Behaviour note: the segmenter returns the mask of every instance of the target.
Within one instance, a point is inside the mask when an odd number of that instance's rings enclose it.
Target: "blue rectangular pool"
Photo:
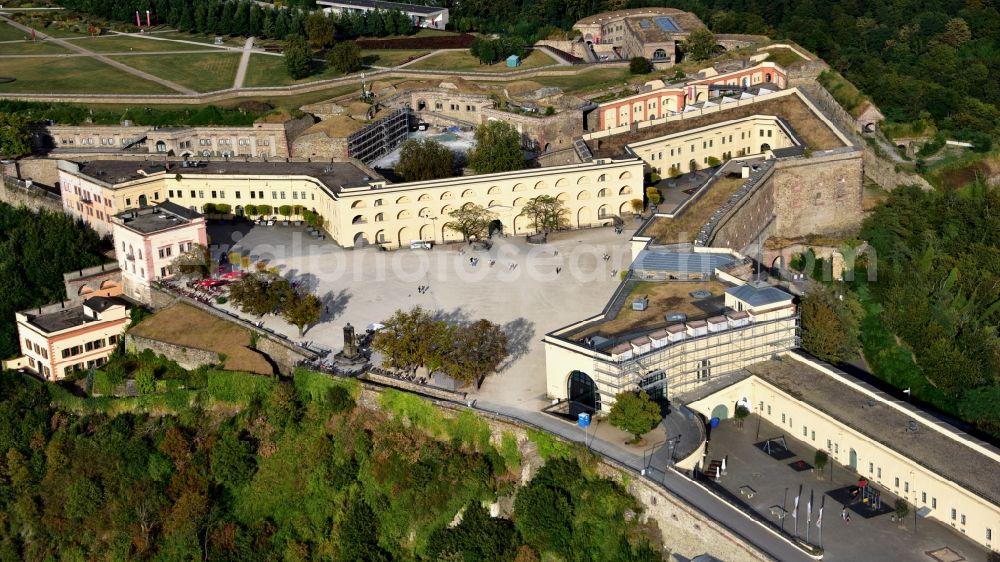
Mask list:
[[[656,23],[663,31],[671,33],[676,33],[680,31],[679,27],[673,19],[667,16],[661,16],[654,19]]]

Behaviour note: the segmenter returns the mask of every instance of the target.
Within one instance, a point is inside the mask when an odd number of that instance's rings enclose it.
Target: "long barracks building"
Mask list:
[[[58,165],[64,210],[104,234],[111,233],[114,216],[126,210],[168,201],[199,212],[206,203],[229,205],[234,215],[245,215],[248,205],[271,207],[270,215],[279,215],[278,208],[288,205],[293,209],[292,219],[300,218],[305,209],[323,216],[325,230],[344,248],[376,243],[388,248],[403,247],[416,240],[439,242],[461,240],[461,234],[447,227],[451,210],[472,204],[480,205],[495,213],[498,227],[509,234],[531,234],[530,219],[519,214],[529,199],[546,194],[564,201],[573,228],[610,224],[618,217],[630,212],[632,199],[642,199],[643,161],[637,158],[607,159],[580,164],[405,183],[391,183],[357,161],[292,163],[286,162],[202,162],[198,163],[95,161],[79,164],[63,160]]]

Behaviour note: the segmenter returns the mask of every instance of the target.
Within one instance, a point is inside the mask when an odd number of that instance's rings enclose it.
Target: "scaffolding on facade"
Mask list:
[[[666,388],[675,394],[679,389],[705,383],[713,378],[733,372],[758,362],[767,360],[779,353],[799,347],[799,314],[754,323],[744,327],[683,340],[622,361],[595,358],[592,376],[603,403],[617,393],[626,390],[640,388],[652,394],[656,389],[663,388],[665,397],[669,397]],[[658,371],[665,374],[662,378],[654,376]]]
[[[356,158],[366,164],[370,164],[393,150],[406,140],[409,128],[409,111],[406,107],[393,110],[385,116],[376,120],[348,137],[348,153],[352,158]]]

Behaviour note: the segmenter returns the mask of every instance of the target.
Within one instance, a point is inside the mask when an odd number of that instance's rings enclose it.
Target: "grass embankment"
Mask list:
[[[426,57],[406,68],[417,70],[433,70],[502,73],[537,68],[554,65],[555,61],[545,53],[539,50],[531,50],[518,67],[507,67],[505,60],[491,65],[483,64],[468,52],[469,51],[445,51]]]
[[[828,90],[838,103],[849,113],[856,118],[865,107],[868,98],[864,95],[850,82],[840,74],[832,70],[828,70],[821,73],[818,77],[818,81],[824,88]]]

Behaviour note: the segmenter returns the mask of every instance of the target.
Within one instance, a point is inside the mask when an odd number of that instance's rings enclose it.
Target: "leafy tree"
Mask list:
[[[285,305],[283,311],[283,316],[290,324],[294,325],[298,328],[300,338],[303,334],[306,327],[315,324],[320,320],[323,309],[323,305],[321,300],[313,294],[303,294],[293,293],[292,297]]]
[[[393,170],[407,181],[423,181],[450,177],[454,175],[454,154],[442,144],[430,139],[418,140],[411,139],[404,142],[401,147],[399,162]]]
[[[391,318],[383,322],[385,327],[378,331],[373,339],[372,348],[384,355],[386,365],[393,368],[406,369],[422,366],[438,366],[442,363],[441,354],[452,347],[453,332],[446,322],[433,319],[428,312],[418,306],[407,312],[397,310]]]
[[[453,559],[469,559],[487,562],[503,562],[514,560],[520,544],[520,539],[516,530],[510,521],[492,518],[477,500],[465,506],[461,521],[456,527],[437,530],[428,541],[428,557],[436,560]]]
[[[497,217],[494,214],[480,205],[470,203],[460,208],[450,211],[449,215],[452,219],[443,226],[463,235],[463,240],[478,239],[485,238],[488,234],[489,223]]]
[[[253,204],[249,204],[244,207],[244,212],[245,216],[249,217],[253,217],[258,215],[258,207]]]
[[[646,188],[646,193],[647,199],[651,205],[658,205],[661,201],[661,195],[659,190],[654,186],[650,186]]]
[[[257,206],[257,210],[260,215],[263,216],[271,215],[273,211],[273,206],[265,204],[261,204]]]
[[[821,475],[825,467],[828,464],[829,458],[828,454],[822,450],[817,450],[814,456],[814,465],[817,471]]]
[[[291,205],[283,205],[278,208],[278,213],[283,216],[286,220],[291,217],[293,213],[293,209]]]
[[[448,363],[448,374],[457,380],[466,383],[476,382],[478,387],[483,379],[489,374],[494,372],[508,355],[508,338],[500,326],[485,319],[480,320],[457,330]]]
[[[75,479],[66,491],[66,504],[65,508],[67,516],[77,519],[82,519],[91,515],[100,508],[102,495],[100,488],[93,482],[84,475]]]
[[[200,244],[195,244],[189,251],[178,256],[173,262],[172,267],[174,271],[182,275],[189,276],[204,277],[209,274],[212,266],[211,254],[207,247]]]
[[[32,153],[32,135],[29,127],[30,123],[27,116],[11,113],[0,112],[0,156],[7,158],[16,158]]]
[[[715,45],[715,38],[713,33],[706,28],[701,28],[690,33],[687,39],[683,42],[682,49],[686,56],[695,61],[706,60],[712,58]]]
[[[136,375],[135,380],[137,388],[140,394],[150,394],[154,393],[156,389],[153,368],[141,368]]]
[[[611,410],[608,417],[609,422],[616,427],[634,435],[633,442],[640,442],[642,435],[652,430],[662,419],[659,406],[651,400],[645,391],[634,392],[630,391],[624,391],[616,395],[616,401]]]
[[[825,361],[833,363],[843,362],[855,355],[858,344],[859,316],[860,312],[849,294],[846,301],[840,300],[830,289],[818,288],[803,297],[800,307],[802,318],[802,347],[808,352]]]
[[[641,213],[644,207],[643,200],[641,199],[630,199],[630,205],[634,213]]]
[[[531,199],[523,206],[519,216],[524,216],[529,219],[531,228],[538,232],[547,233],[569,227],[568,210],[562,201],[550,195],[540,195]]]
[[[315,11],[308,16],[305,21],[306,34],[308,38],[309,44],[313,49],[323,49],[333,44],[335,29],[333,21],[321,11]]]
[[[340,41],[333,49],[328,60],[329,64],[341,73],[348,74],[359,71],[362,67],[361,49],[354,41]]]
[[[572,496],[567,490],[540,482],[534,482],[519,492],[515,498],[513,518],[516,527],[526,542],[541,551],[549,551],[561,554],[569,552],[572,541],[572,519],[573,511]]]
[[[521,140],[520,135],[514,127],[505,121],[490,121],[477,127],[475,133],[476,146],[469,154],[469,165],[479,174],[502,172],[522,169],[525,165],[524,158],[520,150]]]
[[[630,73],[636,75],[647,74],[653,70],[649,60],[641,56],[637,56],[630,59],[629,67]]]
[[[297,80],[305,77],[311,74],[312,70],[312,54],[306,41],[301,35],[294,34],[288,36],[285,42],[283,54],[285,61],[287,71],[292,78]]]

